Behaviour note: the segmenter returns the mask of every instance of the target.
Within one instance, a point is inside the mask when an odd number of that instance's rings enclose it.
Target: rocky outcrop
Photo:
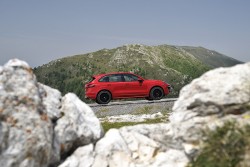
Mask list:
[[[180,151],[172,149],[169,149],[169,147],[176,147],[176,143],[173,143],[172,136],[172,131],[169,124],[157,124],[153,125],[139,125],[128,127],[124,127],[120,129],[112,129],[107,132],[103,138],[96,143],[95,147],[92,145],[81,147],[59,167],[76,166],[80,166],[84,164],[88,163],[88,166],[98,167],[100,166],[105,167],[109,166],[111,167],[146,166],[153,166],[157,167],[162,166],[182,166],[188,162],[188,160],[184,153]],[[173,157],[173,154],[178,156]]]
[[[30,67],[24,62],[13,60],[8,62],[5,66],[0,68],[0,140],[0,166],[46,166],[49,164],[52,153],[53,131],[53,126],[51,121],[43,110],[42,100],[39,91],[37,83]]]
[[[84,166],[88,167],[143,167],[148,166],[162,167],[169,166],[178,167],[187,166],[190,161],[195,158],[202,148],[200,140],[204,137],[202,131],[206,129],[214,130],[219,126],[230,120],[237,122],[240,126],[249,125],[250,111],[250,63],[235,66],[231,68],[221,68],[208,72],[182,89],[178,101],[174,104],[173,111],[170,116],[170,123],[165,123],[149,125],[140,125],[125,127],[118,129],[110,129],[103,137],[103,131],[99,121],[96,117],[91,108],[77,98],[75,94],[69,93],[62,97],[60,92],[47,86],[37,83],[36,78],[27,63],[17,60],[11,60],[7,64],[0,68],[0,166],[14,167],[19,166],[45,166],[76,167]],[[241,164],[249,167],[249,155],[243,155],[244,160]]]
[[[198,143],[202,136],[200,129],[208,127],[210,129],[212,129],[219,125],[223,125],[224,120],[235,120],[241,124],[249,123],[249,120],[243,115],[249,115],[250,109],[250,63],[242,65],[238,65],[230,68],[221,68],[207,72],[202,76],[183,88],[181,91],[179,99],[173,106],[173,113],[170,117],[170,121],[174,132],[174,138],[182,143],[185,149],[186,153],[191,153],[195,152]]]
[[[67,93],[62,99],[62,105],[60,110],[62,115],[63,115],[57,122],[55,128],[55,133],[56,137],[60,143],[61,153],[64,156],[62,157],[66,156],[76,149],[77,147],[91,143],[96,141],[100,138],[101,138],[103,134],[103,130],[100,124],[98,119],[93,112],[89,106],[88,106],[80,100],[79,99],[76,95],[72,93]]]
[[[69,93],[62,97],[60,92],[47,86],[37,83],[36,78],[32,70],[27,63],[16,59],[13,59],[0,68],[0,166],[11,167],[46,166],[58,164],[64,154],[68,154],[73,151],[77,146],[81,146],[96,142],[103,134],[103,131],[99,121],[95,116],[91,109],[85,104],[79,100],[76,96]]]

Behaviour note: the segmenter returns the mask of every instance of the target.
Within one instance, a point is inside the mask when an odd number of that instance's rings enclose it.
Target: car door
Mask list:
[[[132,97],[139,97],[146,96],[148,94],[147,90],[147,86],[148,85],[144,84],[143,80],[140,80],[142,79],[136,76],[131,74],[123,74],[123,75],[125,82],[125,87],[126,95]]]
[[[109,76],[109,87],[112,93],[113,98],[125,97],[124,96],[124,90],[126,85],[124,84],[124,80],[122,76],[122,74],[113,74]]]

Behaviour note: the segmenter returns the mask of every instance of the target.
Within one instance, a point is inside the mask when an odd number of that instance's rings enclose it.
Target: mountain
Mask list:
[[[149,79],[160,79],[170,83],[174,88],[174,92],[169,96],[174,97],[178,96],[179,90],[185,85],[205,72],[213,68],[231,66],[242,62],[223,55],[217,52],[200,47],[176,46],[165,45],[153,46],[135,44],[133,45],[127,45],[112,49],[104,49],[91,53],[67,57],[49,62],[50,63],[34,68],[34,72],[37,77],[38,81],[45,84],[60,90],[64,94],[68,92],[74,92],[85,102],[83,85],[89,81],[93,75],[103,73],[121,71],[130,71]]]
[[[201,61],[209,66],[209,67],[214,68],[221,67],[225,67],[232,66],[239,63],[243,63],[242,62],[219,53],[215,51],[209,50],[205,48],[201,47],[194,47],[185,46],[181,47],[183,49],[187,52],[191,54]]]

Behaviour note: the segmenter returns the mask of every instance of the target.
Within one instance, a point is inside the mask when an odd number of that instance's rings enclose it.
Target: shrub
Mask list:
[[[248,125],[244,127],[239,127],[238,123],[232,122],[227,122],[221,127],[219,127],[214,131],[209,130],[205,132],[205,130],[203,133],[205,137],[202,142],[203,142],[202,146],[201,151],[197,157],[193,160],[189,166],[194,167],[233,167],[237,165],[243,158],[243,156],[247,148],[249,148],[250,144],[250,126]]]

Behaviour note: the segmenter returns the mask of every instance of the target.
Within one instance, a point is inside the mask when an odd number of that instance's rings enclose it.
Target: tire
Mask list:
[[[99,104],[107,104],[111,101],[111,97],[112,97],[110,92],[108,91],[100,91],[97,96],[96,98],[96,102]]]
[[[150,97],[149,98],[153,100],[159,100],[163,98],[164,94],[162,88],[158,87],[155,87],[151,89],[150,93]]]

